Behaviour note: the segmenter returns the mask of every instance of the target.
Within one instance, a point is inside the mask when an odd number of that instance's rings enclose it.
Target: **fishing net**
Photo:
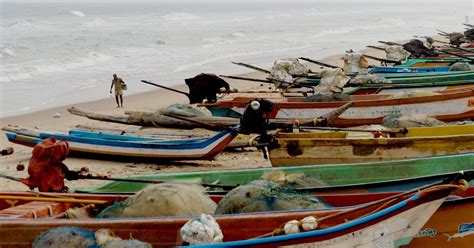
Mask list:
[[[369,84],[390,84],[393,82],[389,79],[387,79],[383,77],[374,75],[372,74],[366,74],[364,75],[357,75],[355,78],[351,79],[351,83],[354,84],[362,85]]]
[[[367,60],[362,54],[352,52],[348,52],[344,55],[343,59],[344,61],[344,65],[343,69],[345,73],[350,74],[356,73],[361,74],[366,74],[368,71],[369,64]]]
[[[291,82],[293,81],[293,77],[300,77],[307,76],[308,72],[308,70],[306,66],[299,62],[299,60],[295,58],[288,58],[284,59],[280,59],[275,61],[270,74],[270,78],[280,80],[280,81]]]
[[[246,213],[254,212],[271,211],[321,208],[326,206],[318,200],[310,196],[299,194],[288,189],[279,188],[277,184],[267,181],[260,180],[258,181],[254,181],[246,185],[240,186],[228,192],[224,198],[219,203],[216,210],[216,214],[223,214]]]
[[[273,170],[263,174],[261,178],[262,180],[269,181],[275,183],[278,187],[285,188],[301,188],[316,187],[328,185],[320,180],[307,176],[303,173],[287,173],[281,170]]]
[[[385,49],[386,54],[386,58],[390,60],[399,61],[404,61],[408,59],[410,57],[411,53],[405,50],[402,46],[398,45],[390,45],[392,46],[387,46]]]
[[[387,97],[387,99],[400,99],[405,98],[422,97],[440,95],[440,93],[435,92],[431,91],[419,90],[420,91],[405,92],[401,92],[392,94]]]
[[[109,241],[102,245],[101,244],[101,248],[150,248],[154,247],[150,244],[138,240],[132,239],[130,240],[115,240]]]
[[[465,62],[457,62],[452,65],[451,66],[449,70],[450,71],[470,71],[471,69],[471,65],[469,63]]]
[[[96,215],[92,213],[94,210],[92,205],[88,205],[88,206],[72,208],[69,209],[64,212],[66,217],[69,219],[91,218],[92,218]]]
[[[60,248],[64,247],[73,248],[96,248],[100,247],[96,241],[95,233],[87,229],[76,227],[60,227],[58,228],[50,229],[37,236],[32,245],[33,248]]]
[[[184,104],[176,103],[178,104],[173,104],[159,111],[162,114],[167,114],[180,116],[187,117],[202,117],[207,116],[202,110],[189,104]]]
[[[331,94],[316,94],[306,97],[301,100],[304,102],[325,102],[344,101],[349,101],[351,100],[351,96],[344,93],[333,93]]]
[[[383,126],[389,128],[401,128],[420,127],[424,127],[443,126],[444,124],[445,123],[436,119],[425,115],[421,115],[403,116],[390,115],[383,118],[382,123]]]
[[[124,240],[119,237],[116,237],[113,232],[109,229],[100,229],[95,232],[97,242],[100,246],[102,248],[151,248],[152,246],[153,245],[138,240],[132,239],[128,240]]]
[[[350,81],[350,78],[344,74],[344,72],[340,69],[328,69],[320,72],[321,79],[319,85],[315,86],[313,91],[317,94],[322,94],[329,95],[335,93],[342,93],[343,91],[344,86]]]
[[[180,230],[180,237],[184,244],[188,244],[195,245],[201,244],[222,243],[223,238],[223,234],[218,223],[216,221],[211,215],[201,214],[200,216],[192,219],[187,222],[183,226]]]
[[[133,195],[123,202],[119,202],[103,210],[97,217],[102,218],[138,217],[161,216],[191,216],[203,213],[213,213],[216,207],[216,205],[205,192],[205,189],[199,185],[172,183],[160,183],[162,184],[151,185]]]

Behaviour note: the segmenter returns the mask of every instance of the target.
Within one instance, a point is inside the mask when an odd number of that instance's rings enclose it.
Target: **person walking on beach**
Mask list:
[[[115,74],[113,74],[113,78],[112,83],[110,89],[110,93],[112,93],[112,89],[114,86],[115,97],[117,105],[117,108],[123,107],[123,92],[125,84],[125,82]],[[120,100],[120,105],[119,102],[119,98]]]

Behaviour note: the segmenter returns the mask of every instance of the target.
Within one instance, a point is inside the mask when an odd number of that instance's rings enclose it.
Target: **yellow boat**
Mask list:
[[[400,133],[391,137],[386,137],[374,138],[373,133],[357,133],[341,131],[325,131],[290,133],[278,133],[274,143],[270,148],[270,159],[273,166],[309,165],[322,164],[358,163],[388,160],[394,160],[446,155],[468,153],[474,152],[474,125],[460,125],[456,126],[427,127],[419,128],[409,128],[405,134]]]

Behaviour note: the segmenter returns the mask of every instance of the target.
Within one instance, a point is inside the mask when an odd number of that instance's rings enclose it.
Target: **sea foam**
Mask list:
[[[76,16],[80,17],[84,17],[86,15],[82,12],[77,10],[71,10],[70,13]]]

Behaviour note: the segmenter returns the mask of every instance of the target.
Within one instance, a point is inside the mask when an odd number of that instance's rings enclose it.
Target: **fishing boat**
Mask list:
[[[459,58],[438,58],[440,59],[428,58],[424,59],[422,58],[418,58],[416,59],[409,59],[400,65],[400,66],[409,67],[424,67],[445,66],[449,66],[457,62],[465,62],[469,63],[473,61],[473,59]]]
[[[437,95],[406,98],[391,99],[390,95],[354,95],[350,101],[354,104],[342,114],[331,122],[331,126],[340,127],[349,127],[374,124],[380,124],[383,118],[388,115],[415,115],[420,114],[430,116],[446,122],[470,119],[474,117],[474,89],[463,89],[439,92]],[[347,101],[333,102],[303,102],[304,98],[298,97],[292,98],[270,98],[266,99],[273,102],[275,107],[268,115],[269,119],[278,118],[311,118],[315,116],[321,116],[347,103]],[[228,100],[223,100],[213,103],[207,103],[199,105],[207,108],[216,116],[241,117],[248,103],[254,99],[250,97],[236,97]]]
[[[430,72],[401,72],[395,73],[391,72],[385,73],[376,73],[375,75],[379,77],[385,78],[390,80],[392,85],[399,85],[421,83],[433,83],[450,82],[451,85],[457,83],[459,84],[464,83],[473,82],[474,78],[474,71],[437,71],[433,72],[429,71]],[[318,85],[322,81],[318,78],[307,78],[309,79],[299,81],[293,84],[292,83],[292,87],[313,87]],[[346,86],[355,86],[350,83]],[[405,66],[400,68],[406,68]]]
[[[378,67],[374,67],[369,70],[370,73],[409,73],[430,72],[445,72],[449,71],[450,67],[451,66],[443,66],[423,67],[417,67],[397,66],[390,67],[388,66],[376,66]]]
[[[470,153],[474,153],[474,125],[462,125],[460,126],[424,127],[420,128],[408,128],[407,133],[398,137],[374,138],[372,134],[354,137],[349,136],[349,132],[324,132],[279,133],[276,137],[276,140],[269,153],[270,159],[273,166],[307,165],[322,164],[332,164],[352,162],[353,163],[416,158],[431,156]]]
[[[311,192],[339,193],[344,192],[382,192],[405,191],[444,179],[461,170],[468,171],[474,169],[474,152],[465,154],[454,155],[379,162],[318,165],[269,168],[239,169],[227,170],[203,171],[172,173],[164,173],[144,175],[135,175],[126,177],[123,179],[142,180],[178,181],[213,185],[206,190],[214,195],[228,192],[222,189],[219,185],[243,185],[256,180],[260,180],[264,174],[278,170],[288,174],[302,174],[306,177],[316,179],[321,183],[316,186],[299,189],[300,191]],[[104,183],[95,187],[75,189],[76,192],[97,194],[118,193],[134,193],[146,187],[148,183],[142,183],[122,181]]]
[[[443,203],[445,198],[455,190],[466,186],[455,183],[447,185],[439,183],[408,192],[397,194],[379,195],[373,199],[380,199],[375,201],[366,198],[367,203],[360,205],[353,205],[346,199],[346,207],[311,210],[285,211],[222,215],[214,215],[222,230],[225,242],[238,242],[236,243],[221,243],[221,245],[233,245],[248,244],[252,245],[263,244],[270,246],[285,244],[302,244],[310,242],[317,242],[328,245],[344,245],[347,240],[347,235],[353,237],[351,242],[377,242],[382,241],[389,242],[398,246],[408,244],[431,217]],[[117,235],[123,238],[132,237],[149,243],[155,246],[172,246],[181,244],[178,237],[179,230],[191,217],[157,217],[135,218],[95,219],[64,219],[64,211],[72,207],[88,204],[94,204],[101,205],[126,199],[126,196],[108,195],[93,196],[82,194],[78,195],[72,194],[10,193],[6,192],[0,194],[0,215],[3,219],[0,223],[0,246],[7,246],[30,247],[36,236],[51,228],[63,226],[77,226],[95,230],[102,228],[109,228]],[[301,219],[308,216],[313,216],[318,220],[319,224],[316,230],[295,234],[281,235],[273,237],[254,239],[258,237],[273,232],[290,220]],[[344,201],[343,196],[336,196],[339,202]],[[381,235],[380,230],[385,233]]]
[[[179,160],[212,159],[226,147],[237,135],[237,129],[230,128],[220,132],[215,135],[208,138],[201,138],[174,140],[127,135],[109,134],[89,132],[76,130],[69,133],[58,133],[46,131],[36,131],[31,129],[27,130],[10,128],[6,135],[9,141],[18,144],[32,147],[44,139],[49,138],[63,139],[68,141],[71,155],[76,156],[122,159],[162,159]]]
[[[474,81],[455,81],[451,82],[434,82],[403,84],[375,84],[355,85],[346,87],[344,93],[351,95],[364,95],[373,94],[388,95],[392,94],[412,92],[421,91],[430,91],[437,92],[457,90],[467,90],[474,87]]]

